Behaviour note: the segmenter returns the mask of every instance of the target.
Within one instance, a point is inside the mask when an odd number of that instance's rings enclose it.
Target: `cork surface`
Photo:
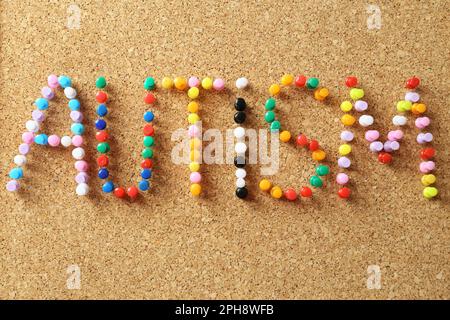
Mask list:
[[[73,1],[1,0],[0,148],[2,186],[5,182],[35,100],[50,73],[70,75],[80,95],[87,128],[87,157],[91,162],[91,195],[79,199],[75,194],[73,159],[67,149],[34,147],[27,161],[23,191],[13,194],[0,190],[0,299],[46,298],[55,299],[99,298],[276,299],[321,298],[403,299],[408,298],[450,298],[449,231],[449,80],[449,1],[376,1],[381,13],[381,29],[368,29],[369,16],[366,1],[292,1],[278,4],[273,1]],[[279,115],[283,125],[294,134],[303,132],[320,140],[335,173],[339,134],[341,130],[339,103],[348,96],[342,80],[350,74],[359,77],[373,116],[384,137],[390,129],[396,101],[404,97],[404,80],[416,74],[422,79],[421,93],[433,122],[430,128],[435,138],[439,198],[432,202],[422,199],[415,128],[410,120],[404,141],[391,166],[382,166],[368,150],[361,127],[357,127],[351,174],[354,193],[351,202],[337,199],[335,183],[331,183],[312,200],[293,203],[274,200],[257,190],[260,165],[248,166],[249,199],[241,202],[234,197],[234,167],[230,165],[203,165],[205,194],[196,201],[188,193],[188,168],[171,162],[172,132],[186,126],[186,95],[157,89],[155,166],[152,191],[133,204],[100,193],[100,180],[95,177],[95,78],[104,74],[109,81],[110,111],[108,125],[113,136],[111,174],[124,186],[138,180],[144,106],[142,82],[146,76],[222,76],[227,82],[227,92],[201,95],[203,127],[224,130],[233,126],[234,79],[246,75],[252,86],[243,95],[249,104],[247,127],[265,128],[263,106],[269,85],[287,72],[319,77],[332,94],[325,105],[316,102],[309,93],[291,91],[280,100]],[[286,145],[281,147],[281,172],[270,179],[283,186],[292,185],[299,190],[315,167],[307,152]],[[49,110],[44,131],[62,135],[69,132],[70,119],[61,91]],[[378,265],[381,272],[381,289],[370,289],[367,284]],[[74,15],[73,3],[80,9],[79,29],[67,27]],[[81,272],[80,290],[69,286],[74,268]]]

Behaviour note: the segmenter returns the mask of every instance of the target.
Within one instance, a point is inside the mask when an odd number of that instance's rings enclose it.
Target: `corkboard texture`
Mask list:
[[[0,146],[2,186],[6,183],[25,125],[49,73],[70,75],[78,92],[86,121],[87,157],[91,163],[91,194],[85,198],[75,196],[73,159],[68,149],[35,147],[29,156],[21,193],[0,192],[0,298],[7,299],[135,299],[243,299],[358,298],[365,299],[450,298],[449,161],[450,140],[449,93],[449,1],[209,1],[165,1],[1,0]],[[233,128],[233,102],[237,94],[234,82],[240,76],[248,77],[252,86],[242,94],[249,106],[247,126],[264,130],[264,102],[268,96],[267,87],[287,72],[317,76],[331,91],[326,104],[317,103],[309,93],[288,91],[280,100],[278,114],[285,128],[317,138],[322,144],[334,174],[341,129],[339,103],[349,95],[343,81],[348,74],[359,77],[377,127],[385,137],[392,125],[396,102],[404,97],[404,81],[415,74],[422,79],[421,95],[429,110],[435,142],[439,197],[431,202],[421,198],[417,132],[412,120],[406,128],[405,141],[390,166],[381,165],[369,151],[362,128],[357,126],[351,172],[353,200],[344,202],[336,196],[337,185],[332,181],[310,201],[276,201],[257,189],[260,165],[248,166],[249,200],[241,201],[234,196],[235,170],[232,165],[202,165],[204,193],[197,201],[189,195],[188,168],[171,162],[172,132],[187,125],[186,94],[157,89],[155,166],[152,190],[133,204],[102,194],[96,173],[95,108],[95,80],[100,74],[108,77],[111,113],[107,122],[113,138],[111,160],[115,181],[125,185],[138,181],[144,107],[142,82],[149,74],[160,80],[165,76],[224,77],[228,89],[220,93],[202,93],[200,100],[204,128]],[[271,179],[281,185],[304,186],[315,165],[307,152],[285,144],[281,148],[281,171]],[[47,133],[67,134],[70,124],[66,103],[60,91],[56,100],[51,102],[44,128]],[[78,268],[81,276],[80,289],[70,286]],[[381,14],[381,28],[372,28],[376,14]],[[379,278],[381,290],[369,285]],[[78,8],[81,16],[77,27],[76,15]]]

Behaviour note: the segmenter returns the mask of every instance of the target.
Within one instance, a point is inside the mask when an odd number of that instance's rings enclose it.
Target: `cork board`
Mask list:
[[[360,79],[378,126],[386,135],[395,111],[395,102],[404,95],[403,80],[415,74],[422,78],[421,94],[430,111],[437,155],[440,198],[432,202],[422,199],[414,127],[407,128],[406,142],[391,166],[381,166],[368,151],[360,127],[354,147],[353,198],[350,202],[338,201],[333,184],[312,202],[290,203],[273,200],[256,189],[260,177],[258,165],[248,167],[249,201],[238,201],[234,195],[234,167],[229,165],[203,166],[205,195],[194,202],[188,193],[188,170],[171,162],[171,132],[186,125],[186,96],[157,90],[157,154],[153,191],[134,204],[101,194],[99,178],[91,179],[92,194],[81,199],[74,195],[73,162],[69,151],[44,148],[31,152],[26,172],[26,191],[16,195],[0,191],[0,298],[33,298],[68,299],[87,298],[196,298],[200,299],[231,298],[289,299],[306,298],[357,298],[368,299],[395,298],[450,298],[449,238],[449,98],[449,1],[374,1],[381,13],[381,28],[369,29],[366,1],[293,1],[277,4],[272,1],[150,1],[0,1],[1,23],[0,133],[2,185],[6,182],[21,134],[47,76],[52,72],[71,76],[80,95],[87,125],[88,159],[93,162],[96,156],[93,122],[95,118],[94,81],[99,74],[108,77],[113,111],[108,120],[116,142],[113,146],[114,177],[124,185],[137,180],[141,142],[143,79],[147,76],[220,76],[227,80],[229,91],[200,98],[204,126],[224,130],[233,126],[234,80],[241,76],[249,77],[252,86],[245,94],[249,107],[247,126],[264,129],[263,108],[268,86],[286,72],[317,76],[331,91],[330,100],[324,107],[302,93],[282,101],[281,121],[293,132],[304,131],[320,140],[332,160],[336,157],[340,130],[338,105],[347,95],[342,79],[351,73]],[[314,166],[306,153],[282,146],[282,171],[272,179],[284,185],[302,186]],[[69,122],[65,104],[53,104],[45,127],[59,134],[67,133]],[[366,286],[372,265],[381,268],[381,290],[371,290]],[[81,275],[80,289],[71,290],[66,283],[78,267]],[[79,28],[67,27],[77,8],[80,14]]]

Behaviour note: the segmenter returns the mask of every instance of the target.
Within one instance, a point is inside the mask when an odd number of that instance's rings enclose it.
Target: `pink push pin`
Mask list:
[[[52,74],[53,75],[48,76],[48,85],[49,87],[54,89],[58,87],[59,87],[58,77],[56,75]]]
[[[347,174],[343,173],[338,173],[336,177],[336,181],[339,185],[343,185],[347,184],[349,180],[349,176]]]
[[[34,133],[30,132],[24,132],[22,135],[22,139],[24,143],[28,144],[32,144],[34,141],[34,137],[35,137]]]
[[[189,87],[199,87],[200,83],[200,81],[197,77],[193,76],[192,76],[188,79],[188,83]]]
[[[86,161],[82,160],[79,160],[75,162],[75,169],[80,172],[86,172],[88,169],[88,163]]]
[[[420,163],[419,168],[422,173],[427,173],[433,171],[435,168],[435,162],[433,161],[425,161]]]
[[[196,137],[200,136],[201,133],[199,128],[195,125],[190,125],[188,129],[188,133],[189,137]]]
[[[402,139],[404,135],[402,130],[393,130],[395,131],[390,131],[388,134],[388,140],[393,141],[397,141]]]
[[[83,142],[84,141],[82,136],[78,135],[76,135],[72,137],[72,142],[73,146],[78,147],[82,146]]]
[[[213,81],[213,87],[216,91],[220,91],[224,89],[225,85],[225,83],[223,79],[218,78]]]
[[[426,128],[431,122],[431,120],[427,117],[420,117],[415,120],[415,124],[417,128],[422,129]]]
[[[368,130],[365,134],[365,138],[367,141],[372,142],[376,141],[379,137],[380,136],[379,131],[375,130]]]
[[[61,139],[60,140],[59,136],[55,135],[50,135],[48,138],[48,144],[53,147],[55,147],[59,146]]]
[[[192,172],[190,175],[190,181],[193,183],[199,183],[201,180],[201,174],[198,172]]]

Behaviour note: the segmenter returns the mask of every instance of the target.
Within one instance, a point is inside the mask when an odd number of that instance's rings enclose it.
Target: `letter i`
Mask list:
[[[235,193],[238,198],[243,199],[247,197],[248,191],[245,180],[246,174],[245,166],[246,164],[246,156],[247,146],[245,143],[245,129],[239,125],[245,122],[246,118],[245,110],[247,106],[246,101],[241,97],[237,97],[234,104],[234,108],[236,111],[234,115],[234,121],[238,126],[234,128],[233,133],[236,140],[235,148],[236,156],[234,160],[234,164],[236,168],[235,174],[237,179],[236,182],[236,188]],[[243,77],[236,80],[236,85],[237,89],[245,89],[248,84],[248,79]]]

